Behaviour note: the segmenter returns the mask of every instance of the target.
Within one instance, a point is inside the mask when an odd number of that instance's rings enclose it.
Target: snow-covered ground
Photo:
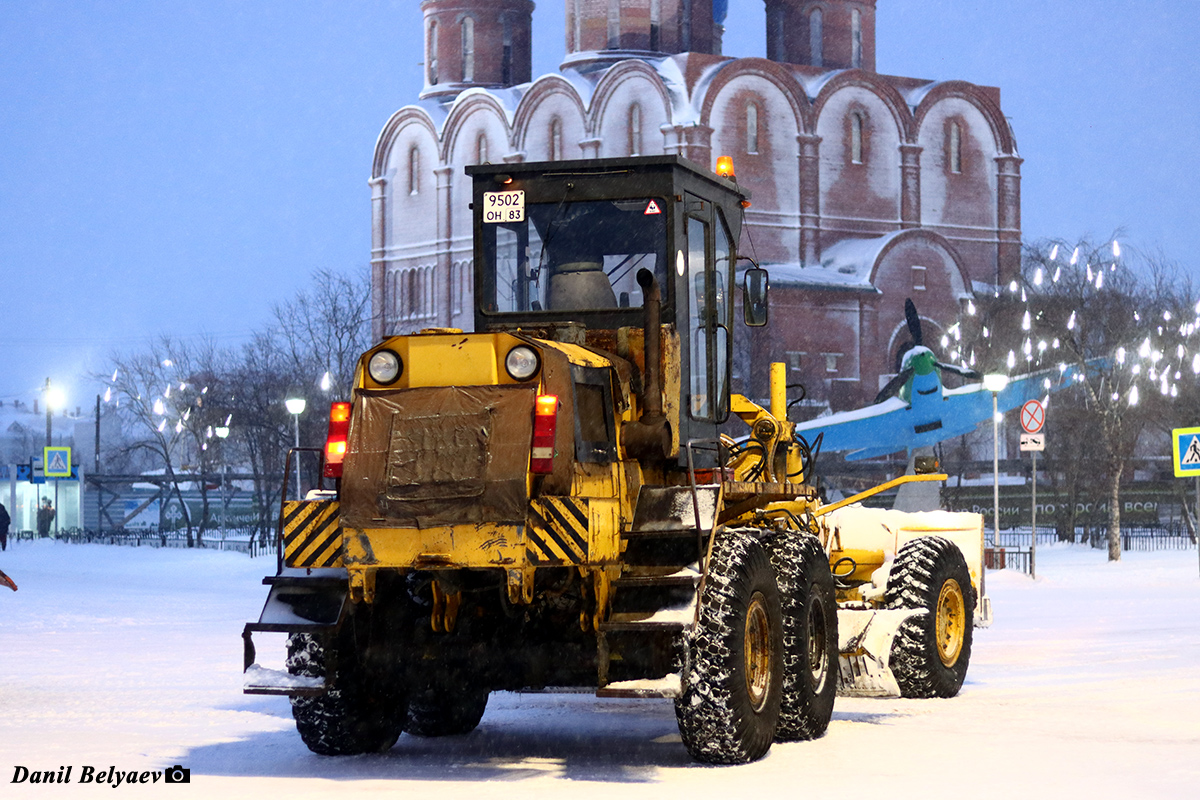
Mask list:
[[[294,731],[287,699],[241,694],[241,625],[257,616],[266,592],[260,580],[274,561],[225,552],[21,542],[0,555],[0,565],[21,587],[16,594],[0,587],[0,797],[94,796],[99,786],[77,782],[83,766],[143,771],[179,764],[191,769],[191,787],[123,786],[121,796],[270,797],[305,798],[430,791],[440,798],[511,793],[523,797],[611,797],[612,791],[653,796],[795,797],[1191,797],[1200,785],[1200,582],[1195,551],[1126,554],[1122,563],[1108,564],[1103,552],[1080,547],[1039,547],[1039,580],[1014,573],[988,573],[997,622],[977,635],[971,669],[960,697],[942,701],[838,699],[830,731],[819,741],[775,746],[759,764],[714,768],[691,764],[679,740],[670,701],[599,700],[589,695],[495,694],[479,729],[463,738],[432,740],[404,736],[386,755],[323,758],[307,752]],[[17,765],[40,771],[73,766],[71,785],[11,784]]]

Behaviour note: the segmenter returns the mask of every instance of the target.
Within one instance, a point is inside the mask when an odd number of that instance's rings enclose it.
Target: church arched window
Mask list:
[[[439,80],[438,71],[438,25],[436,20],[430,22],[428,35],[427,58],[427,77],[429,85],[437,85]]]
[[[419,194],[420,186],[420,150],[416,147],[410,148],[408,177],[409,183],[409,195],[415,195]]]
[[[582,38],[582,24],[583,6],[584,0],[573,0],[572,12],[573,30],[573,49],[578,51],[583,49]]]
[[[856,164],[862,164],[864,152],[864,118],[862,112],[854,111],[850,116],[850,162]]]
[[[481,164],[488,163],[488,144],[486,134],[480,133],[477,138],[476,145],[476,163]]]
[[[854,68],[862,68],[862,49],[863,41],[861,12],[856,9],[852,11],[852,51],[851,66]]]
[[[462,19],[461,28],[462,79],[463,82],[474,82],[475,56],[475,42],[474,21],[472,17],[467,16]]]
[[[561,121],[557,116],[551,119],[549,135],[549,149],[550,160],[562,160],[562,125]]]
[[[628,124],[629,138],[628,147],[629,155],[634,156],[642,154],[642,131],[640,106],[636,103],[630,106],[629,113]]]
[[[959,123],[955,121],[950,123],[947,134],[947,141],[948,161],[950,172],[956,174],[962,174],[962,154],[961,131]]]
[[[502,48],[501,81],[504,85],[511,85],[513,82],[513,37],[512,22],[510,17],[506,15],[503,19]]]
[[[759,128],[758,119],[759,117],[757,104],[752,101],[747,103],[746,108],[746,152],[749,154],[757,154],[759,151]]]
[[[389,277],[390,300],[389,309],[389,314],[393,325],[400,315],[400,270],[391,270]]]
[[[823,66],[823,13],[821,9],[817,8],[812,11],[809,18],[809,32],[811,63],[814,66]]]
[[[659,50],[660,46],[661,12],[661,0],[651,0],[650,5],[650,39],[649,46],[650,50],[655,51]]]

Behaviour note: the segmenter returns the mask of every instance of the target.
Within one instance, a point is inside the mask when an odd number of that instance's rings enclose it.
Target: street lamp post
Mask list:
[[[222,540],[226,539],[226,522],[228,503],[226,489],[226,475],[227,469],[226,464],[225,445],[225,441],[229,434],[229,428],[226,426],[219,426],[214,429],[215,434],[221,441],[220,447],[221,451],[221,499],[222,503],[221,524],[221,532]]]
[[[44,389],[44,400],[46,408],[46,448],[53,447],[52,436],[52,409],[65,407],[66,399],[61,389],[52,386],[50,378],[47,377]],[[59,517],[58,513],[59,505],[58,480],[55,478],[54,505],[54,534],[57,539],[59,528]],[[47,467],[43,458],[43,472]]]
[[[293,415],[295,426],[295,447],[299,449],[300,443],[299,420],[299,415],[304,412],[306,405],[305,399],[297,397],[285,399],[285,405],[288,412]],[[301,485],[299,456],[297,453],[296,460],[296,499],[300,500]]]
[[[1000,416],[998,410],[998,394],[1007,387],[1009,380],[1008,375],[992,373],[983,376],[983,387],[993,394],[993,429],[994,503],[993,526],[993,548],[998,547],[999,539],[999,518],[998,443],[999,438],[998,427]]]
[[[52,386],[50,377],[47,377],[44,389],[44,400],[46,408],[46,447],[53,447],[52,436],[52,409],[65,407],[66,399],[64,394],[61,389]]]

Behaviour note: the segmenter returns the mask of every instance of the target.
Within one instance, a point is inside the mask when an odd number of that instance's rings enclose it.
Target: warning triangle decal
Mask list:
[[[1193,436],[1187,449],[1181,460],[1181,464],[1187,466],[1200,465],[1200,437]]]
[[[657,215],[662,213],[660,208],[655,200],[651,199],[648,203],[644,212],[644,215]]]

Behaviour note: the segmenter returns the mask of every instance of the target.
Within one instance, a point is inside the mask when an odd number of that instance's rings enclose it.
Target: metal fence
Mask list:
[[[1183,522],[1150,526],[1123,525],[1121,531],[1121,545],[1123,551],[1189,550],[1197,546]],[[985,565],[987,569],[1017,569],[1029,575],[1030,563],[1031,530],[1027,528],[1000,530],[997,536],[990,530],[985,532]],[[1094,549],[1106,550],[1108,546],[1107,526],[1078,527],[1072,534],[1061,536],[1052,528],[1038,530],[1037,541],[1039,546],[1063,543],[1086,545]]]
[[[61,541],[78,544],[86,543],[159,548],[188,548],[187,530],[161,531],[153,527],[97,531],[77,528],[63,529],[49,537]],[[243,531],[230,529],[223,534],[219,531],[207,530],[199,538],[194,530],[192,546],[204,549],[225,550],[245,553],[253,557],[264,555],[274,555],[276,551],[275,537],[271,534],[265,543],[252,527]],[[20,531],[12,534],[9,538],[31,540],[39,538],[36,532]]]

